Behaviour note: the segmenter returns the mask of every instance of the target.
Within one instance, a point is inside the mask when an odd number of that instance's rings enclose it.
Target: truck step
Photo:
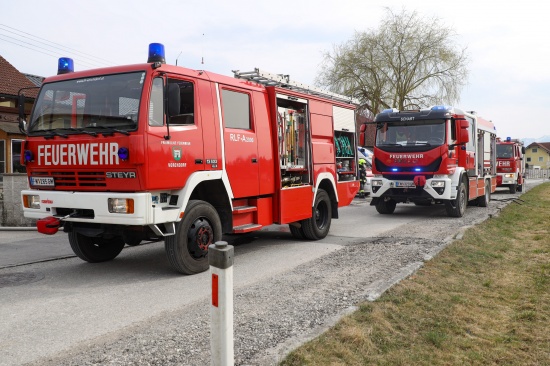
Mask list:
[[[242,213],[253,212],[257,211],[257,207],[255,206],[234,206],[233,211],[234,214],[238,214]]]
[[[263,227],[262,225],[258,224],[244,224],[246,225],[242,225],[234,227],[233,230],[234,233],[245,233],[254,231],[258,230]]]

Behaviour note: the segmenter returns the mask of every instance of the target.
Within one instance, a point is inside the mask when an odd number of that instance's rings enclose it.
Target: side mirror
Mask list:
[[[460,144],[465,144],[469,142],[469,133],[468,129],[470,126],[468,121],[464,119],[460,119],[462,120],[457,120],[456,127],[457,125],[457,142]]]
[[[24,134],[26,134],[26,130],[25,111],[25,98],[24,94],[19,94],[18,98],[19,116],[19,124],[18,126],[20,131]]]
[[[168,91],[167,106],[168,116],[171,117],[179,114],[180,110],[180,90],[178,84],[172,83],[174,84],[168,84]]]

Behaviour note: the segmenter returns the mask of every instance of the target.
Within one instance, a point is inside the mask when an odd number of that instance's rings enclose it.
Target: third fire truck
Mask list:
[[[523,190],[525,171],[525,159],[524,161],[525,148],[522,142],[516,139],[511,139],[509,136],[505,141],[497,140],[497,186],[509,187],[510,193],[514,193],[517,191],[522,192]]]
[[[163,240],[170,264],[181,273],[190,274],[208,270],[208,247],[227,233],[247,233],[272,224],[288,224],[293,237],[316,240],[327,236],[333,218],[338,218],[338,208],[350,204],[359,188],[356,165],[355,105],[349,98],[320,90],[289,80],[287,76],[267,73],[257,69],[249,72],[235,71],[232,77],[165,64],[164,45],[152,43],[147,63],[75,72],[72,59],[60,58],[58,75],[45,79],[26,127],[27,138],[22,149],[22,161],[26,164],[30,188],[21,192],[25,217],[37,219],[39,232],[54,234],[60,226],[67,233],[70,245],[77,256],[88,262],[100,262],[114,259],[126,245],[136,245],[145,240]]]
[[[448,215],[454,217],[462,217],[468,203],[475,202],[480,206],[487,206],[492,192],[496,190],[496,131],[492,122],[482,119],[473,112],[468,112],[448,106],[441,105],[422,110],[399,111],[395,109],[387,109],[375,117],[376,133],[373,164],[374,177],[371,179],[372,203],[380,214],[390,214],[394,212],[397,203],[406,203],[411,202],[418,205],[444,204]]]

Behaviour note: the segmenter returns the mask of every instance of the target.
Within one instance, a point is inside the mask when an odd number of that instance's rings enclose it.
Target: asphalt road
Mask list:
[[[35,365],[130,364],[179,364],[200,365],[209,363],[209,272],[187,277],[174,273],[168,264],[162,242],[127,248],[112,262],[89,264],[73,256],[65,233],[47,236],[30,231],[0,231],[0,312],[2,319],[0,330],[0,365],[19,365],[30,363]],[[326,328],[360,301],[374,299],[390,286],[415,270],[432,257],[465,228],[486,219],[519,196],[500,191],[493,198],[489,208],[469,207],[464,219],[447,218],[443,207],[421,207],[399,204],[394,215],[379,215],[366,199],[355,199],[351,206],[341,209],[341,219],[333,220],[329,237],[317,242],[294,241],[286,226],[272,226],[255,233],[224,238],[236,248],[234,269],[236,365],[272,365],[290,349]],[[528,186],[541,183],[533,180]]]

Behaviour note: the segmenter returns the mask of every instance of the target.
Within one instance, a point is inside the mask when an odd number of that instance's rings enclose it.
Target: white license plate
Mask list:
[[[33,186],[42,186],[51,187],[55,186],[54,179],[53,177],[30,177],[30,185]]]
[[[402,188],[406,188],[415,187],[415,185],[413,181],[396,181],[395,184],[396,187]]]

